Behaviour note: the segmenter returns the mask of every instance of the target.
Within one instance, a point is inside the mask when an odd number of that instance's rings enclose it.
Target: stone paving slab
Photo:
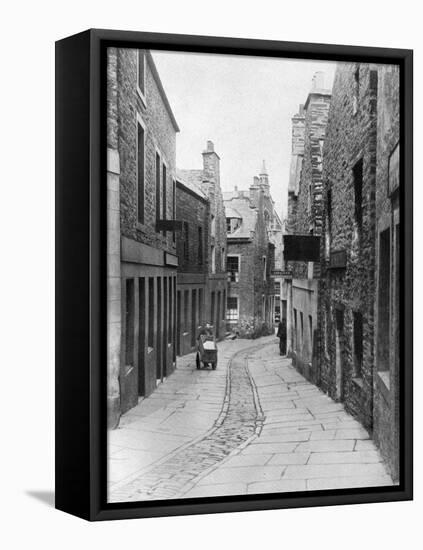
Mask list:
[[[380,455],[366,430],[346,412],[342,404],[333,401],[299,374],[288,359],[279,357],[277,338],[267,337],[255,341],[241,340],[219,343],[219,365],[217,371],[195,369],[194,354],[178,360],[178,369],[148,398],[122,418],[121,427],[109,434],[109,497],[113,502],[127,501],[285,492],[390,485],[392,481]]]

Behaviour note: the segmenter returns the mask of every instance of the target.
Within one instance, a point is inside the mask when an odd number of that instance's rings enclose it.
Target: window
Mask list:
[[[239,317],[238,306],[238,298],[229,296],[227,299],[227,320],[230,321],[237,321]]]
[[[154,284],[154,278],[150,276],[148,285],[148,347],[152,349],[154,346],[154,319],[155,307]]]
[[[214,245],[212,245],[211,248],[211,272],[214,273],[216,272],[216,249]]]
[[[213,215],[211,215],[211,230],[210,228],[211,233],[211,237],[215,237],[216,231],[216,227],[215,216]]]
[[[145,140],[145,134],[144,129],[139,120],[137,120],[137,186],[138,208],[138,222],[144,224],[145,198]]]
[[[221,249],[221,269],[224,273],[225,269],[226,262],[225,253],[225,249],[223,246]]]
[[[187,222],[183,222],[183,253],[184,259],[187,263],[189,260],[189,226]]]
[[[223,298],[222,315],[223,315],[222,319],[225,320],[225,307],[227,302],[226,301],[226,290],[224,290],[223,293]]]
[[[163,220],[167,220],[167,169],[165,164],[163,162],[162,169],[162,190],[163,212]],[[166,235],[166,231],[164,229],[162,233],[164,237]]]
[[[308,212],[310,215],[312,208],[312,186],[313,185],[309,184],[308,193]]]
[[[156,221],[157,223],[160,219],[160,208],[161,204],[160,195],[160,178],[161,174],[160,173],[161,168],[160,155],[156,151],[155,168],[156,172],[155,176],[156,182],[155,188],[156,186]]]
[[[242,220],[239,218],[226,218],[226,225],[227,233],[232,233],[234,232],[240,227],[241,223]]]
[[[354,221],[356,242],[361,246],[362,228],[363,214],[363,199],[362,195],[363,179],[363,161],[361,160],[353,167],[354,189]]]
[[[145,85],[146,75],[145,50],[138,50],[137,59],[137,89],[143,100],[145,101]]]
[[[354,86],[353,107],[353,115],[355,116],[358,112],[359,97],[360,81],[360,68],[359,64],[357,64],[354,73]]]
[[[239,280],[239,256],[229,256],[228,254],[226,264],[227,266],[228,282],[238,282]]]
[[[362,377],[363,350],[363,323],[362,314],[359,312],[353,312],[353,350],[354,372],[356,377]]]
[[[263,256],[262,258],[263,274],[263,280],[266,280],[266,274],[267,260],[266,256]]]
[[[202,227],[198,227],[198,261],[201,266],[203,263],[203,236]]]
[[[330,255],[331,242],[332,230],[332,194],[331,190],[328,190],[327,195],[327,199],[326,226],[325,239],[326,257],[329,261]]]
[[[280,294],[281,289],[281,285],[280,281],[275,281],[274,286],[275,291],[275,295],[279,296]]]

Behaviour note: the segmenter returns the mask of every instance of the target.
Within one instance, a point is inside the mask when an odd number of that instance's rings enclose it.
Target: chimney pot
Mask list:
[[[207,152],[214,152],[214,143],[210,140],[208,140],[207,143]]]

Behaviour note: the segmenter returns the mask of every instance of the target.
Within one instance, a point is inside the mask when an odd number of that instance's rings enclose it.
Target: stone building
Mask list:
[[[232,192],[224,192],[224,200],[226,213],[228,254],[227,259],[228,292],[227,309],[228,328],[242,337],[257,337],[264,334],[270,334],[273,328],[275,305],[274,281],[272,275],[275,264],[275,245],[272,241],[272,228],[276,229],[279,218],[274,210],[274,204],[270,194],[268,175],[263,162],[263,169],[259,177],[255,177],[248,191],[244,191],[236,189]]]
[[[175,369],[176,270],[177,262],[175,237],[173,233],[175,214],[175,145],[178,128],[150,51],[122,48],[109,48],[107,71],[107,137],[108,157],[107,178],[108,200],[108,322],[108,399],[109,427],[116,427],[121,414],[137,404],[139,397],[149,395],[161,381]]]
[[[176,330],[176,355],[183,355],[195,350],[199,328],[207,322],[206,303],[208,268],[207,244],[209,239],[210,204],[208,198],[200,188],[191,183],[183,182],[177,178],[176,185],[176,218],[182,222],[182,231],[178,233],[176,238],[178,262],[177,277],[177,307]]]
[[[377,68],[367,64],[343,63],[338,65],[336,70],[324,148],[323,176],[324,188],[324,228],[321,243],[321,263],[320,314],[319,325],[322,331],[321,346],[321,364],[320,382],[322,389],[335,399],[344,402],[346,409],[360,420],[367,429],[373,429],[374,368],[375,236],[376,151],[377,145],[377,99],[378,77]]]
[[[319,239],[322,229],[323,189],[322,170],[323,148],[325,139],[329,108],[331,100],[331,91],[324,87],[324,74],[318,71],[313,78],[311,90],[304,105],[300,105],[298,113],[292,117],[292,153],[288,189],[288,213],[284,243],[284,251],[287,269],[292,272],[292,279],[288,281],[288,316],[287,320],[288,352],[292,356],[294,365],[305,377],[314,382],[318,380],[318,355],[319,335],[317,319],[318,301],[318,284],[320,272],[320,261],[309,261],[313,258],[312,251],[319,260]],[[295,256],[289,253],[295,250]]]
[[[399,69],[395,66],[386,65],[378,67],[376,175],[376,240],[375,244],[376,266],[375,280],[374,359],[374,373],[373,436],[389,466],[394,480],[399,479],[399,396],[400,362],[399,354],[400,346],[399,321],[400,307],[400,204],[399,157],[400,153],[399,136]]]
[[[184,182],[198,188],[205,194],[209,201],[209,227],[206,250],[208,272],[205,302],[205,321],[213,325],[217,340],[226,336],[226,310],[225,306],[227,293],[226,262],[227,247],[226,242],[226,221],[222,193],[220,183],[220,158],[215,151],[213,141],[207,141],[206,150],[202,152],[203,162],[203,169],[178,170],[178,177]]]

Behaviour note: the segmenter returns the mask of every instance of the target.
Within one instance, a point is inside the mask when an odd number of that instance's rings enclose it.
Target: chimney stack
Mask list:
[[[312,81],[312,91],[321,90],[319,89],[324,89],[325,77],[324,72],[320,71],[319,71],[314,74]]]

